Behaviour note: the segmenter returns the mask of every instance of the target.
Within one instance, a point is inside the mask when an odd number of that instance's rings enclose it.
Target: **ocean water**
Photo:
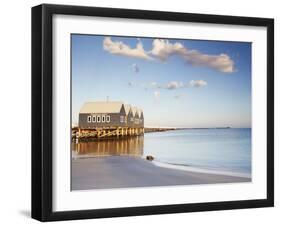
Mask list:
[[[205,169],[246,174],[251,175],[251,129],[238,129],[232,128],[230,129],[189,129],[145,134],[144,141],[144,151],[143,155],[150,155],[154,156],[156,161],[178,165],[183,165]]]
[[[143,136],[133,137],[116,138],[96,141],[76,143],[72,143],[72,158],[83,157],[118,156],[125,155],[143,157],[151,155],[155,158],[155,162],[166,163],[176,166],[186,166],[193,167],[205,170],[210,170],[242,174],[251,175],[251,129],[238,129],[233,128],[229,129],[194,129],[176,130],[163,132],[147,133]]]

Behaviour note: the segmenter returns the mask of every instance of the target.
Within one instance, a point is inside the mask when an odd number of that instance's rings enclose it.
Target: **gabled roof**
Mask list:
[[[126,114],[127,115],[128,115],[132,107],[130,106],[132,105],[127,104],[125,105],[124,106]]]
[[[138,109],[138,114],[141,119],[141,116],[143,116],[143,112],[142,109]]]
[[[140,117],[139,113],[139,109],[136,107],[132,107],[133,116],[135,117],[137,113],[139,118]]]
[[[123,102],[116,101],[114,102],[107,101],[105,102],[86,102],[82,107],[80,110],[80,113],[118,113],[120,112],[123,105]]]
[[[132,109],[133,116],[135,116],[137,109],[136,107],[132,107],[131,109]]]

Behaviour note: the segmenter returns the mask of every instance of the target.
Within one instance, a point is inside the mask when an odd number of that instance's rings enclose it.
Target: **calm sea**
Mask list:
[[[177,165],[184,165],[204,169],[234,172],[235,173],[242,173],[251,174],[251,129],[189,129],[151,133],[147,133],[142,137],[138,137],[97,141],[72,144],[73,157],[92,157],[97,156],[120,155],[144,156],[151,155],[159,162]]]

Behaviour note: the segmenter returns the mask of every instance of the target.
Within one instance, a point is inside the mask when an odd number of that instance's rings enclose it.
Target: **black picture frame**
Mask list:
[[[106,8],[75,6],[57,5],[43,4],[32,8],[32,218],[42,221],[71,220],[76,219],[118,217],[127,216],[159,214],[202,211],[238,209],[247,208],[268,207],[274,206],[274,19],[260,18],[198,14],[136,10],[128,9]],[[85,210],[79,210],[56,212],[52,211],[52,110],[52,18],[54,14],[75,15],[119,18],[174,21],[232,25],[262,26],[267,28],[267,199],[216,202],[187,204],[175,204],[155,206]]]

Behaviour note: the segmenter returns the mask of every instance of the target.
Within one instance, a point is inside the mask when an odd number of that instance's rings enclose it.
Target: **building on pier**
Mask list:
[[[78,135],[79,137],[83,135],[87,136],[96,137],[102,137],[130,135],[139,135],[144,133],[144,120],[143,111],[136,107],[132,107],[132,106],[119,101],[106,101],[102,102],[86,102],[82,107],[79,113],[79,119],[78,126],[79,130]]]

